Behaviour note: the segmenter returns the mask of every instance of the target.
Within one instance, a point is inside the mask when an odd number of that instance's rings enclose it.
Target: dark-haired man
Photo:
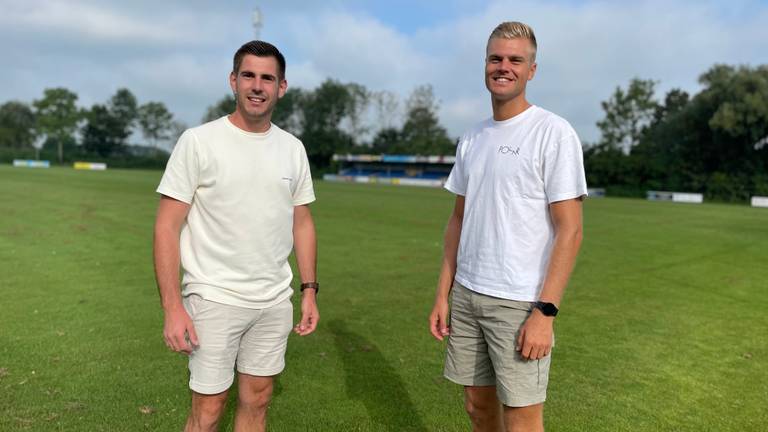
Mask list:
[[[455,206],[446,230],[443,263],[430,323],[431,334],[438,339],[449,337],[444,376],[465,388],[465,406],[475,431],[543,431],[543,404],[546,398],[551,349],[553,344],[553,322],[575,261],[582,237],[581,202],[587,191],[579,138],[567,121],[527,101],[525,89],[536,72],[536,40],[532,28],[520,22],[504,22],[492,32],[487,43],[485,70],[485,84],[491,96],[493,117],[477,124],[459,140],[455,165],[444,187],[456,195]],[[449,328],[449,294],[451,298]]]
[[[235,53],[230,83],[237,105],[234,113],[184,132],[173,151],[157,191],[161,195],[155,229],[155,270],[165,316],[164,337],[168,348],[188,355],[193,404],[184,431],[215,431],[237,368],[238,386],[238,405],[235,418],[235,431],[263,431],[275,376],[283,370],[287,341],[292,325],[291,283],[292,273],[287,258],[294,248],[302,283],[301,320],[293,329],[301,336],[314,332],[319,319],[316,297],[319,286],[316,279],[316,235],[308,204],[315,199],[306,152],[300,140],[271,123],[272,112],[287,88],[284,57],[272,44],[252,40]],[[181,284],[178,277],[180,265],[184,271]]]

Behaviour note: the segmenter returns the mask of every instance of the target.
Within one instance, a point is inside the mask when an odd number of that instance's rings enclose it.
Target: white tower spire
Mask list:
[[[256,40],[260,39],[260,32],[263,25],[263,21],[261,12],[259,8],[255,6],[252,16],[252,23]]]

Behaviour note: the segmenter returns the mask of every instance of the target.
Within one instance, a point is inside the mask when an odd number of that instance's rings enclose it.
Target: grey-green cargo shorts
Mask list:
[[[452,303],[450,321],[450,334],[448,342],[444,376],[451,381],[464,386],[495,386],[500,402],[506,406],[519,407],[534,405],[545,401],[551,354],[539,360],[524,360],[515,348],[520,328],[530,314],[532,307],[532,302],[517,301],[498,298],[477,293],[455,282],[451,294]]]

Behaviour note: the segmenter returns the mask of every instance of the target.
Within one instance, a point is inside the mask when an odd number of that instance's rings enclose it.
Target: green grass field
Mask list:
[[[595,199],[585,202],[585,239],[579,261],[557,320],[557,334],[546,414],[548,431],[762,431],[768,423],[768,209],[713,204],[691,205],[619,199]],[[1,166],[0,171],[0,431],[180,431],[188,406],[186,358],[167,351],[162,339],[162,315],[152,273],[151,242],[159,171],[80,172],[63,168],[32,170]],[[286,370],[278,380],[269,419],[272,431],[465,431],[470,429],[462,408],[462,390],[441,377],[444,346],[432,339],[426,328],[441,256],[442,231],[452,206],[453,196],[442,190],[316,182],[317,201],[312,207],[319,233],[320,329],[306,339],[291,335]],[[223,430],[232,430],[232,409],[228,411]]]

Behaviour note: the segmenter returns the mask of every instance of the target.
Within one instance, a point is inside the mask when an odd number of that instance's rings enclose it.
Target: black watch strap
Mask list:
[[[534,302],[534,307],[538,309],[546,316],[554,317],[558,314],[559,310],[553,303],[537,301],[538,302]]]
[[[305,282],[307,283],[302,283],[300,286],[300,291],[302,292],[306,289],[314,289],[316,294],[319,292],[319,286],[320,286],[318,282]]]

